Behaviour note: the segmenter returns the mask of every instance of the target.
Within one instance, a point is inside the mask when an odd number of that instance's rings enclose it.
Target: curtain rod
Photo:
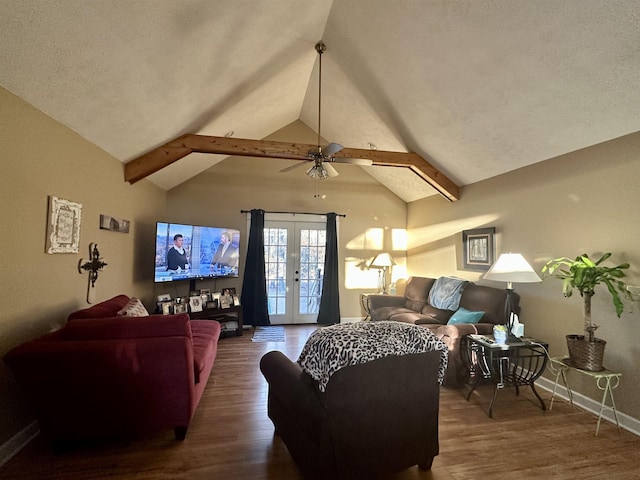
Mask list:
[[[326,215],[326,212],[325,214],[321,213],[301,212],[297,212],[277,211],[265,211],[265,213],[280,214],[288,214],[297,215],[295,214],[304,215]],[[250,213],[250,210],[241,210],[241,213]],[[342,217],[346,217],[346,214],[336,214],[337,216]]]

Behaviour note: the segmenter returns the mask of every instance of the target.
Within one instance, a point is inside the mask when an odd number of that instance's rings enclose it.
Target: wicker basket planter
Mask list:
[[[606,341],[596,338],[593,342],[585,341],[584,335],[567,335],[566,337],[569,354],[570,363],[577,368],[590,371],[600,371],[604,370],[603,364],[603,360]]]

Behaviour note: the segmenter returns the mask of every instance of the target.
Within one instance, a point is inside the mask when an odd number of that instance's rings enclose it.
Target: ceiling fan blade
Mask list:
[[[342,145],[333,142],[329,144],[322,150],[323,155],[327,157],[330,157],[344,148]]]
[[[283,169],[279,170],[279,173],[285,173],[290,171],[307,164],[310,161],[303,161],[287,167]]]
[[[341,158],[337,157],[332,160],[336,163],[349,164],[363,166],[369,166],[373,165],[373,160],[360,158]]]

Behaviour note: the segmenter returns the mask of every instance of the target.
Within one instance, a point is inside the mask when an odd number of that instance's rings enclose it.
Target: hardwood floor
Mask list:
[[[273,435],[273,427],[266,413],[267,386],[258,368],[260,357],[269,350],[280,350],[295,360],[310,334],[317,326],[286,326],[286,343],[252,343],[249,330],[241,337],[221,338],[213,373],[184,442],[176,443],[170,430],[139,439],[85,443],[61,455],[53,454],[48,444],[38,437],[0,469],[0,479],[191,479],[270,479],[285,480],[302,478],[282,442]],[[467,480],[501,478],[569,480],[607,479],[616,480],[640,478],[640,438],[626,431],[618,432],[614,425],[604,421],[598,437],[594,437],[596,417],[560,400],[550,412],[541,410],[527,388],[518,397],[509,389],[499,392],[493,420],[486,415],[492,392],[492,386],[480,386],[468,403],[463,397],[464,390],[441,389],[440,452],[430,472],[423,472],[413,466],[392,479]],[[549,394],[542,389],[541,394],[548,404]]]

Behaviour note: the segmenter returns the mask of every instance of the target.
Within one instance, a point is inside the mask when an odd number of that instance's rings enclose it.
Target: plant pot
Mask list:
[[[571,365],[577,368],[589,371],[600,371],[604,370],[603,363],[604,353],[606,341],[597,338],[592,342],[586,341],[583,335],[567,335],[566,337],[569,354],[569,358]]]

